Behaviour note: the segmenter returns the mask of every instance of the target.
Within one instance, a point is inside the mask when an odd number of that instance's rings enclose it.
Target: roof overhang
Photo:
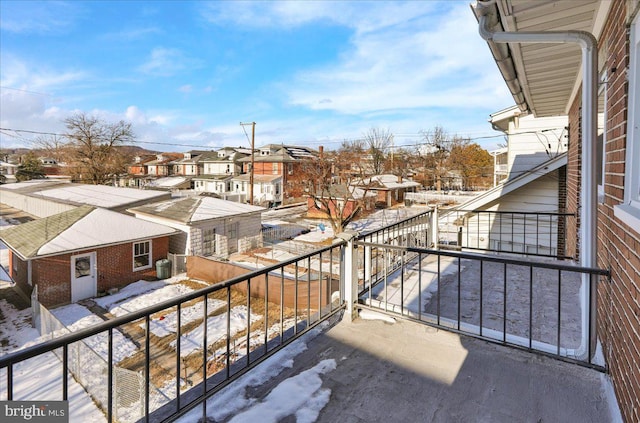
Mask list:
[[[462,204],[451,209],[454,210],[478,210],[486,207],[504,195],[511,193],[536,180],[555,171],[561,167],[567,165],[567,153],[565,152],[545,162],[525,173],[515,178],[497,186],[486,192]]]
[[[566,115],[573,100],[578,93],[582,77],[580,48],[573,43],[543,44],[514,42],[503,44],[488,41],[489,48],[516,103],[522,112],[529,112],[539,117],[549,116]],[[606,17],[612,2],[604,0],[558,1],[524,0],[478,0],[473,7],[476,18],[480,16],[479,10],[483,8],[488,11],[490,24],[493,30],[508,32],[542,32],[576,30],[589,32],[598,39],[602,31]]]

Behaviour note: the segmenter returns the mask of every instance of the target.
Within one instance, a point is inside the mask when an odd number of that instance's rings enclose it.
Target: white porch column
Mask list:
[[[357,248],[354,243],[357,233],[352,231],[347,231],[342,233],[338,234],[338,238],[345,240],[347,244],[343,250],[344,276],[344,295],[346,306],[346,317],[349,321],[353,321],[357,316],[357,311],[356,307],[358,296],[358,265]]]

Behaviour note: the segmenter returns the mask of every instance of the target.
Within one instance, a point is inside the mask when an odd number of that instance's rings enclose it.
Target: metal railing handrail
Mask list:
[[[520,211],[489,210],[471,209],[462,209],[453,208],[449,209],[440,209],[441,217],[453,213],[457,212],[470,213],[476,213],[507,214],[530,215],[557,216],[576,216],[576,213],[562,212],[542,212]]]
[[[434,209],[431,209],[426,211],[393,223],[384,227],[370,230],[370,231],[359,234],[356,239],[361,239],[372,235],[376,233],[376,232],[385,231],[395,227],[400,226],[414,220],[430,216]]]
[[[14,364],[95,335],[132,322],[166,309],[249,280],[285,267],[289,265],[344,245],[344,240],[313,252],[301,255],[290,259],[243,275],[232,278],[214,285],[203,288],[132,312],[86,328],[67,334],[55,339],[31,346],[19,351],[9,353],[0,357],[0,369],[10,366]]]
[[[595,274],[603,276],[610,276],[610,271],[606,269],[587,267],[583,267],[578,265],[553,263],[549,262],[519,259],[510,258],[476,253],[460,252],[448,250],[400,246],[360,241],[356,241],[353,243],[359,246],[364,246],[376,248],[383,248],[389,250],[397,250],[424,254],[426,255],[430,254],[464,259],[479,260],[490,262],[496,262],[505,264],[520,265],[524,266],[532,264],[537,267],[558,270]]]

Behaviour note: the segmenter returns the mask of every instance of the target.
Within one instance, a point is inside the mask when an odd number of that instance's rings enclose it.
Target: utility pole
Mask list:
[[[251,148],[251,161],[250,168],[249,191],[249,202],[252,206],[254,203],[254,198],[253,194],[254,184],[254,169],[255,159],[254,155],[255,141],[255,127],[256,123],[252,122],[246,123],[240,122],[240,125],[244,127],[246,125],[252,125]]]

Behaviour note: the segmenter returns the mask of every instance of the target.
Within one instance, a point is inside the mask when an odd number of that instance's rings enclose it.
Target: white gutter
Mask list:
[[[479,22],[479,33],[486,41],[496,43],[574,43],[580,46],[582,53],[582,96],[581,127],[582,138],[581,171],[582,182],[580,192],[580,243],[579,262],[581,266],[595,268],[597,264],[597,187],[596,172],[597,100],[597,41],[591,33],[577,30],[536,32],[514,32],[492,31],[491,27],[498,23],[495,0],[478,0],[473,7]],[[592,340],[595,341],[595,314],[596,308],[595,283],[584,286],[589,281],[589,275],[583,275],[583,331],[584,336],[587,326],[584,306],[590,304],[591,312],[591,320],[588,324]]]

